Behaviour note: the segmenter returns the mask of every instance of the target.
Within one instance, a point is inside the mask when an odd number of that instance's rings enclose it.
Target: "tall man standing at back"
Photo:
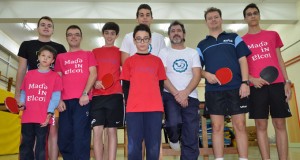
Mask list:
[[[280,160],[288,160],[288,139],[286,127],[286,118],[291,116],[291,115],[287,101],[291,98],[291,82],[288,77],[280,49],[283,45],[283,44],[277,32],[273,31],[262,30],[259,25],[260,17],[260,12],[258,7],[254,3],[247,5],[243,11],[244,19],[248,24],[248,33],[242,37],[252,52],[247,58],[249,66],[249,79],[251,83],[250,108],[249,115],[250,119],[255,119],[258,143],[262,159],[265,160],[270,159],[270,150],[267,131],[268,125],[268,118],[270,113],[275,131],[276,139],[276,144],[278,152],[278,156]],[[261,70],[268,66],[275,66],[279,73],[278,78],[273,83],[269,83],[261,78],[259,74]],[[258,57],[265,57],[263,58],[256,58]]]
[[[205,70],[202,70],[202,76],[206,79],[205,96],[205,113],[210,115],[212,122],[213,134],[212,132],[213,149],[216,160],[223,160],[224,152],[224,115],[232,115],[232,122],[236,137],[239,156],[239,160],[247,160],[248,154],[248,140],[246,130],[245,115],[248,111],[247,102],[247,97],[250,92],[248,78],[248,68],[246,56],[250,54],[250,51],[246,45],[238,35],[234,33],[227,33],[222,30],[222,15],[221,10],[213,7],[210,7],[205,12],[205,18],[209,31],[209,35],[198,44],[197,48],[205,66]],[[222,85],[217,77],[216,78],[215,72],[219,69],[224,67],[229,68],[232,72],[232,79],[228,84]]]
[[[163,95],[164,106],[166,118],[166,128],[170,142],[170,146],[174,149],[179,151],[180,148],[179,140],[181,143],[181,160],[197,160],[199,153],[199,144],[198,140],[199,126],[199,116],[198,112],[200,103],[198,99],[197,87],[201,78],[201,65],[198,53],[195,49],[188,48],[184,45],[185,41],[185,29],[183,24],[177,21],[175,21],[169,26],[168,33],[171,43],[171,47],[165,48],[160,52],[159,56],[162,60],[166,70],[167,78],[164,83],[164,87],[165,89]]]
[[[124,38],[120,49],[122,52],[122,63],[130,56],[134,55],[137,51],[136,47],[134,43],[133,36],[133,32],[129,32],[131,33],[126,34]],[[151,24],[153,20],[153,16],[151,8],[148,4],[141,4],[138,8],[136,14],[136,19],[139,24],[144,24],[150,27]],[[152,38],[151,43],[149,47],[149,52],[152,54],[157,56],[159,53],[161,49],[165,48],[166,45],[165,44],[164,38],[161,34],[153,32],[152,34]]]
[[[50,17],[46,16],[42,16],[39,20],[37,24],[38,38],[37,40],[23,41],[19,49],[18,56],[18,68],[16,78],[15,97],[18,101],[20,98],[20,88],[25,75],[27,71],[27,70],[31,70],[39,68],[38,67],[38,57],[37,52],[38,54],[39,49],[45,45],[48,45],[52,47],[56,50],[58,54],[66,52],[66,50],[64,46],[58,43],[51,41],[51,36],[53,35],[54,27],[53,21]],[[57,134],[57,124],[54,123],[50,128],[49,139],[48,144],[49,142],[49,158],[52,160],[57,160],[58,158]]]

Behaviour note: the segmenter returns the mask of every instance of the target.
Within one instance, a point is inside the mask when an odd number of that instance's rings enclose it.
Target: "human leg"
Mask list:
[[[91,132],[91,125],[89,112],[90,110],[90,103],[87,104],[83,106],[80,105],[78,99],[72,101],[72,107],[74,107],[74,111],[72,115],[73,123],[73,131],[72,131],[74,136],[73,141],[73,159],[83,159],[85,160],[90,159],[90,152]]]
[[[21,126],[21,132],[22,136],[21,143],[19,149],[19,156],[20,160],[33,160],[34,158],[34,154],[33,149],[35,141],[35,135],[33,125],[32,123],[22,123]]]
[[[74,107],[73,108],[71,101],[73,100],[65,100],[66,108],[66,110],[62,112],[60,112],[59,120],[58,122],[60,127],[58,129],[58,142],[59,150],[63,158],[64,159],[68,160],[73,158],[73,145],[74,147],[73,140],[74,137],[73,132],[73,121],[72,114]]]
[[[164,92],[163,96],[165,113],[165,126],[169,139],[171,143],[175,143],[179,142],[179,138],[180,138],[182,122],[181,111],[181,107],[176,101],[174,97],[174,96],[169,93]]]
[[[48,147],[46,147],[48,139],[48,136],[49,126],[44,127],[40,127],[40,124],[36,124],[34,128],[36,135],[36,139],[35,156],[35,160],[44,160],[48,158],[46,154],[46,148]]]
[[[143,129],[143,114],[141,113],[129,112],[131,113],[126,113],[126,122],[128,141],[128,160],[141,160],[142,158],[142,151]]]
[[[199,133],[200,117],[198,112],[199,108],[199,103],[198,99],[193,98],[189,97],[188,106],[189,107],[183,108],[181,110],[182,120],[183,122],[181,134],[181,160],[197,160],[197,159],[199,155]]]
[[[143,119],[144,123],[144,128],[142,131],[144,135],[144,139],[146,148],[146,159],[149,160],[158,160],[159,158],[160,149],[161,141],[161,136],[162,116],[162,112],[145,112],[143,113],[144,115]]]
[[[237,145],[239,156],[241,158],[248,158],[248,138],[246,130],[246,125],[245,114],[238,114],[236,115],[232,115],[232,122],[235,133],[235,134]]]
[[[212,123],[212,131],[213,129],[212,135],[213,149],[215,158],[222,158],[224,155],[224,116],[222,115],[210,115],[210,116]]]
[[[53,123],[55,124],[51,124],[50,127],[48,141],[48,150],[49,160],[58,160],[58,146],[57,142],[58,138],[58,117],[54,117],[55,121]]]
[[[282,160],[287,160],[288,158],[288,139],[286,127],[286,122],[285,118],[273,118],[272,121],[275,131],[276,139],[276,143],[278,154],[279,159]]]
[[[270,151],[268,135],[267,131],[268,125],[268,119],[255,119],[256,132],[257,136],[258,144],[260,150],[261,156],[263,160],[266,159],[270,159]]]
[[[117,137],[117,128],[107,128],[108,142],[108,159],[110,160],[114,160],[116,159],[117,147],[117,142],[118,144]]]
[[[103,147],[103,125],[98,125],[100,126],[94,126],[93,129],[93,148],[95,160],[102,160],[103,158],[103,150],[104,152]]]

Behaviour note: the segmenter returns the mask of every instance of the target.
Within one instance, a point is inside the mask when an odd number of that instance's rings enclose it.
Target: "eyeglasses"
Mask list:
[[[66,36],[69,37],[73,37],[73,36],[77,37],[81,37],[81,34],[79,33],[71,34],[73,33],[67,33]]]
[[[247,17],[256,16],[258,16],[260,13],[257,11],[256,11],[252,13],[250,12],[246,14]]]
[[[141,42],[145,43],[148,43],[150,40],[150,38],[146,37],[143,39],[139,37],[134,39],[136,40],[135,41],[138,43],[143,43]]]

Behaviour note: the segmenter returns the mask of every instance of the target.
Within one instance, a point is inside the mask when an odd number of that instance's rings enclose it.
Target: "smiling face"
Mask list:
[[[246,23],[250,26],[255,26],[259,25],[260,18],[260,14],[258,10],[255,8],[248,8],[245,12],[245,17],[244,19]]]
[[[70,28],[69,30],[68,28],[66,35],[66,39],[70,47],[79,48],[80,46],[81,41],[82,37],[82,35],[79,29],[75,28]]]
[[[220,15],[217,11],[215,11],[207,13],[206,18],[206,23],[209,29],[212,30],[221,29],[222,27],[222,19]]]
[[[115,30],[106,30],[103,32],[103,36],[105,40],[105,46],[114,46],[114,43],[118,36]]]
[[[180,44],[184,42],[185,35],[180,25],[174,25],[176,26],[171,26],[169,34],[169,37],[172,44]]]

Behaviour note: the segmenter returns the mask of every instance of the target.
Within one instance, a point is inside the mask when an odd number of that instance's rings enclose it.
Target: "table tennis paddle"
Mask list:
[[[232,76],[233,76],[231,69],[227,67],[223,67],[223,68],[218,69],[215,74],[218,79],[221,83],[221,85],[224,85],[228,83],[232,80]]]
[[[5,105],[8,110],[12,113],[17,114],[19,113],[19,107],[16,100],[14,99],[16,98],[11,97],[7,97],[5,100]]]
[[[114,82],[113,75],[110,73],[105,74],[102,78],[102,85],[103,85],[105,89],[107,89],[112,86]]]
[[[272,66],[268,66],[264,68],[260,73],[260,77],[270,83],[274,82],[277,78],[279,73],[276,67]]]

